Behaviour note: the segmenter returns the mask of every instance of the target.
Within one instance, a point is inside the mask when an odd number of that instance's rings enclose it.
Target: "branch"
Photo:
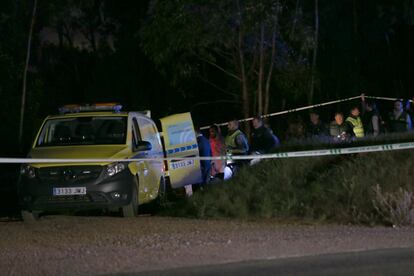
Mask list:
[[[216,89],[224,93],[225,94],[235,97],[233,96],[237,96],[237,95],[231,92],[229,92],[222,88],[211,82],[207,79],[199,75],[200,80],[210,85]]]
[[[220,103],[227,103],[240,104],[241,102],[242,101],[232,100],[217,100],[215,101],[210,101],[200,102],[191,106],[190,110],[192,111],[194,108],[199,106],[204,105]]]
[[[215,63],[208,60],[196,54],[196,57],[200,59],[200,60],[209,64],[223,72],[229,76],[230,76],[238,80],[239,81],[241,81],[241,78],[233,73],[228,71]]]
[[[233,58],[233,55],[227,51],[224,51],[218,48],[215,48],[214,51],[217,55],[223,58],[223,59],[230,60]]]
[[[64,32],[62,32],[63,36],[65,37],[68,42],[70,47],[72,48],[74,47],[73,40],[72,41],[70,30],[66,23],[62,23],[63,28]]]

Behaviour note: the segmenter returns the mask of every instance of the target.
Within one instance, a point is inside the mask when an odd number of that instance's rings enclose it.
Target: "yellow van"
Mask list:
[[[22,165],[18,188],[23,219],[36,219],[40,213],[47,210],[66,209],[74,210],[81,209],[93,209],[120,208],[124,217],[132,217],[137,215],[139,205],[150,202],[164,195],[169,184],[174,189],[201,182],[201,174],[199,160],[179,160],[183,157],[198,157],[198,147],[190,113],[178,114],[161,119],[161,124],[164,131],[163,144],[160,132],[148,112],[120,112],[120,106],[115,104],[103,104],[99,105],[85,106],[71,105],[60,109],[62,114],[46,117],[36,137],[28,156],[37,159],[100,159],[106,162],[92,162],[73,163],[63,160],[58,163],[31,163]],[[147,161],[127,162],[112,162],[111,159],[134,159],[153,158]],[[162,161],[164,157],[175,158],[167,162]]]

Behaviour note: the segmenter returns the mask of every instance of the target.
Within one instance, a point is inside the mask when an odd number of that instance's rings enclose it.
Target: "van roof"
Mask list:
[[[113,117],[120,116],[127,116],[132,113],[135,113],[139,115],[146,116],[148,117],[147,112],[148,111],[138,111],[120,112],[104,111],[101,111],[97,112],[81,112],[71,113],[61,114],[51,115],[47,116],[47,119],[69,118],[83,117],[98,116],[115,116]]]
[[[113,112],[105,111],[103,112],[85,112],[69,113],[63,114],[51,115],[47,117],[48,119],[67,118],[83,117],[98,116],[128,116],[129,112]]]

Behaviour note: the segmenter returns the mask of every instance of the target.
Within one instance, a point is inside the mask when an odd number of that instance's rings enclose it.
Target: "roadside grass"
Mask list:
[[[406,133],[389,133],[380,135],[376,137],[368,136],[367,137],[350,142],[346,143],[334,143],[326,137],[316,138],[311,138],[296,140],[298,139],[292,139],[283,143],[275,152],[283,152],[301,150],[309,150],[351,147],[368,146],[387,144],[399,143],[412,142],[414,141],[414,132],[408,132]]]
[[[414,225],[414,161],[413,150],[406,151],[374,153],[308,158],[300,158],[265,160],[254,166],[244,168],[231,180],[205,186],[186,201],[181,201],[164,212],[169,215],[197,217],[202,218],[222,218],[226,217],[243,219],[268,218],[276,218],[284,220],[297,219],[331,222],[366,224],[371,225],[375,224]]]

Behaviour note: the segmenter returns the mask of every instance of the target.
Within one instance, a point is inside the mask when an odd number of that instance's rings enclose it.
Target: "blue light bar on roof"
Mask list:
[[[88,112],[99,111],[109,111],[120,112],[123,106],[117,103],[95,103],[97,104],[87,105],[79,105],[77,104],[65,105],[59,108],[59,112],[60,114],[71,113]]]

